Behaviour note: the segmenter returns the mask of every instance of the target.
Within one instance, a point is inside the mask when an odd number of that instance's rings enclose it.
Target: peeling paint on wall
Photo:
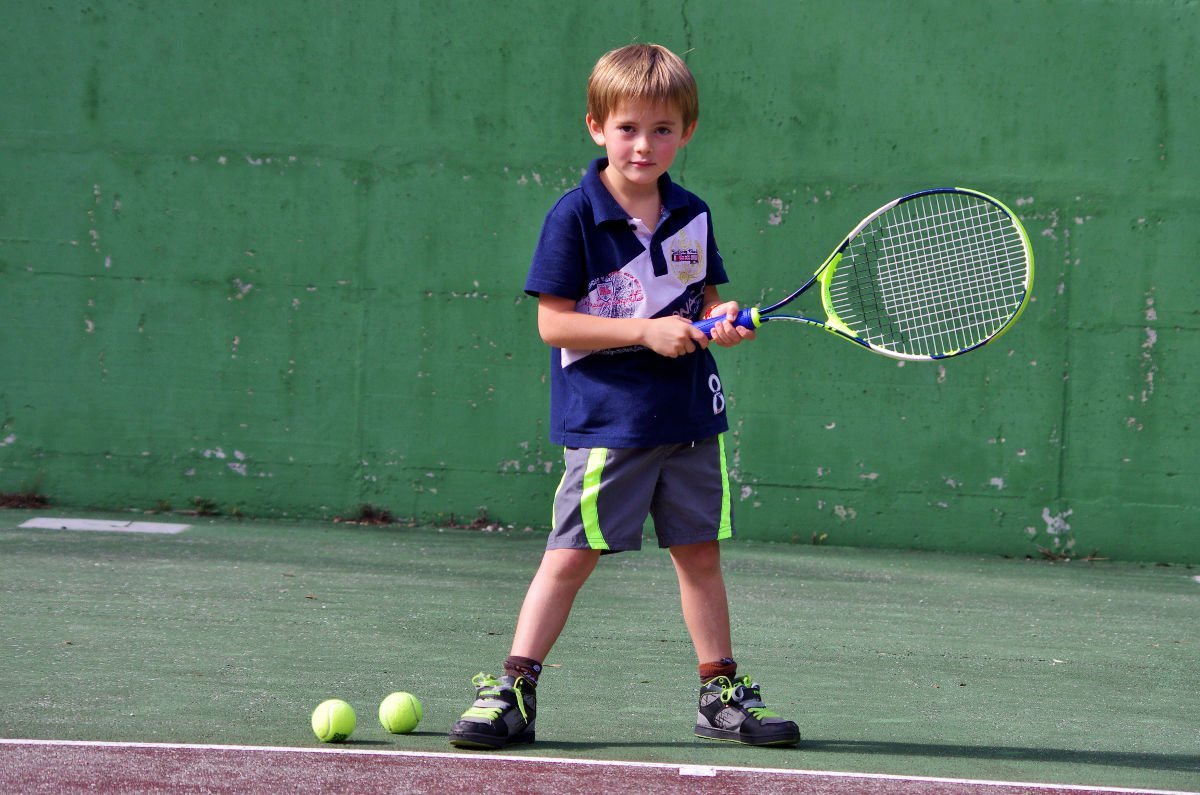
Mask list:
[[[1140,395],[1140,401],[1143,405],[1149,401],[1154,392],[1154,380],[1158,370],[1154,357],[1154,351],[1158,341],[1158,331],[1152,326],[1147,325],[1144,330],[1145,338],[1141,346],[1140,364],[1145,384]],[[1154,307],[1155,301],[1152,289],[1147,295],[1145,301],[1146,308],[1145,315],[1146,322],[1151,323],[1157,320],[1157,314]]]

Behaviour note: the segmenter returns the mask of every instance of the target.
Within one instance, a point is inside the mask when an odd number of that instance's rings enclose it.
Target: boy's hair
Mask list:
[[[623,101],[646,101],[674,105],[681,113],[685,129],[698,119],[698,89],[692,73],[681,59],[668,49],[656,44],[632,44],[611,51],[602,56],[595,65],[587,84],[587,113],[602,125]]]

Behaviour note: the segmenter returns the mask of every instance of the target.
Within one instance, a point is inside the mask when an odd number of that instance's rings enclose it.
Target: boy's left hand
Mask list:
[[[756,331],[740,326],[735,326],[733,322],[741,309],[737,301],[727,301],[712,307],[708,313],[708,317],[717,317],[724,314],[726,319],[712,327],[711,334],[712,342],[723,347],[731,347],[744,341],[753,340],[756,336]]]

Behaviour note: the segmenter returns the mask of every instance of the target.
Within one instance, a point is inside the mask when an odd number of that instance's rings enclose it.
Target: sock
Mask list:
[[[539,675],[542,669],[542,663],[530,658],[512,655],[506,658],[503,664],[504,675],[515,678],[522,677],[536,688]]]
[[[700,663],[699,668],[699,675],[702,682],[706,683],[715,678],[723,676],[727,677],[732,680],[736,676],[737,668],[736,662],[730,658],[723,658],[715,662]]]

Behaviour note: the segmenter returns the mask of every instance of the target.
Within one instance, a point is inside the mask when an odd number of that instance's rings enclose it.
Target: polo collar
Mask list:
[[[619,205],[600,179],[600,171],[607,167],[609,162],[606,156],[593,160],[583,178],[581,185],[592,206],[594,221],[598,225],[608,222],[616,222],[627,223],[630,217],[626,211]],[[664,173],[658,180],[658,188],[663,206],[670,213],[687,206],[688,200],[685,192],[673,183],[668,174]]]

